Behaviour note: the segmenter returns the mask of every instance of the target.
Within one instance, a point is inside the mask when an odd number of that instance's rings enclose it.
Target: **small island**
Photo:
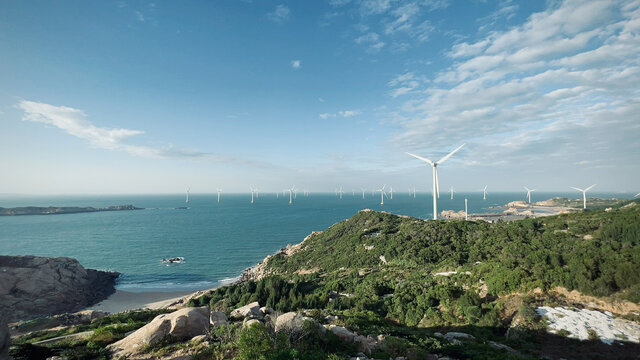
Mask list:
[[[145,208],[139,208],[132,205],[119,205],[115,206],[111,206],[103,208],[85,207],[56,207],[52,206],[46,207],[36,207],[34,206],[24,207],[4,208],[0,207],[0,216],[10,216],[33,215],[43,215],[66,214],[82,213],[95,212],[116,211],[141,210]]]

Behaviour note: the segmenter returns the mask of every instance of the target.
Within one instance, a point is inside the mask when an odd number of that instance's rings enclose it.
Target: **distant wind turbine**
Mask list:
[[[341,200],[343,197],[343,188],[341,185],[338,191],[339,197]]]
[[[486,184],[483,190],[483,200],[486,200],[487,190],[487,186]]]
[[[220,197],[222,189],[217,189],[217,202],[220,203]]]
[[[254,195],[256,191],[257,190],[252,187],[250,187],[251,193],[251,204],[255,203],[254,202]]]
[[[185,203],[189,203],[189,196],[190,188],[188,188],[186,194],[186,198]]]
[[[571,187],[571,188],[581,192],[583,193],[583,209],[586,209],[586,192],[596,186],[596,184],[594,184],[589,187],[585,189],[575,188],[577,187]]]
[[[432,166],[433,172],[433,219],[437,221],[437,199],[439,196],[439,190],[437,170],[437,166],[441,164],[445,161],[455,153],[461,149],[465,144],[463,144],[457,148],[439,160],[439,161],[435,162],[427,158],[423,157],[413,154],[407,152],[407,154],[428,163]]]
[[[366,189],[365,188],[361,188],[362,194],[362,199],[365,199],[365,193]]]
[[[450,197],[452,201],[454,198],[454,187],[452,186],[450,188],[450,192],[451,196]]]
[[[295,186],[293,186],[287,191],[289,191],[290,197],[289,204],[292,204],[292,200],[293,194],[295,190]]]
[[[524,188],[527,192],[528,203],[531,204],[531,192],[533,192],[537,190],[535,189],[528,189],[525,185]]]
[[[384,191],[386,184],[381,187],[383,188],[376,190],[381,192],[381,205],[384,205],[384,198],[386,195],[385,191]]]
[[[416,189],[414,185],[413,190],[413,197],[415,200],[416,196]]]
[[[393,189],[391,185],[390,187],[390,198],[392,201],[393,197]]]

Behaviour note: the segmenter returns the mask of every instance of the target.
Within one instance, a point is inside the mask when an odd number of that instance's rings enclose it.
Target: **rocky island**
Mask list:
[[[0,207],[0,216],[9,216],[32,215],[43,215],[66,214],[96,212],[115,211],[142,210],[144,208],[139,208],[132,205],[119,205],[117,206],[111,206],[103,208],[85,207],[56,207],[52,206],[46,207],[36,207],[34,206],[24,207],[4,208]]]

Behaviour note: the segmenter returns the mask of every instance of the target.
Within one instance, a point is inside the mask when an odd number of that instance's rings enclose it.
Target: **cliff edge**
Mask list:
[[[119,273],[86,269],[75,259],[63,257],[11,256],[0,256],[0,318],[4,317],[9,322],[68,312],[73,312],[94,304],[106,298],[115,291],[114,285]]]

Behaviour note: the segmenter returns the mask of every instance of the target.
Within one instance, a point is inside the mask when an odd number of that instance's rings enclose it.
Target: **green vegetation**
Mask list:
[[[541,218],[491,224],[480,221],[427,221],[371,211],[364,211],[311,237],[289,256],[279,252],[265,263],[267,277],[223,287],[190,301],[189,306],[205,306],[226,312],[255,301],[279,312],[300,311],[322,323],[343,326],[362,335],[384,335],[384,339],[370,356],[380,360],[401,356],[419,360],[431,352],[456,358],[505,359],[537,358],[548,341],[551,345],[544,349],[556,357],[567,355],[566,351],[581,351],[588,356],[590,348],[574,342],[561,331],[556,335],[546,335],[544,321],[534,310],[538,305],[563,305],[563,298],[550,298],[545,292],[557,286],[579,290],[582,294],[640,302],[640,200],[614,205],[612,210],[594,210]],[[246,328],[238,322],[212,329],[203,343],[164,341],[143,349],[148,354],[158,356],[186,349],[196,353],[193,359],[344,359],[359,352],[355,344],[341,341],[332,333],[309,329],[301,336],[273,332],[273,327],[256,324]],[[71,328],[61,333],[34,333],[17,340],[11,352],[15,359],[34,358],[36,351],[53,355],[65,353],[69,359],[109,358],[104,346],[123,337],[124,333],[149,321],[159,313],[141,312],[112,315],[90,324]],[[83,331],[96,329],[88,339],[36,347],[29,343],[45,338]],[[473,340],[450,341],[437,334],[453,331],[473,335]],[[594,331],[591,346],[603,346]],[[509,345],[508,350],[491,342]],[[635,350],[628,343],[623,349]]]

